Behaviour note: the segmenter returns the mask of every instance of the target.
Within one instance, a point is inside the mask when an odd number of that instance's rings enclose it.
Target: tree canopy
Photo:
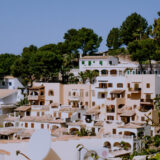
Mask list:
[[[109,33],[109,34],[107,38],[107,42],[106,47],[107,45],[109,49],[118,49],[121,45],[120,30],[117,28],[112,28],[112,29]]]
[[[99,37],[92,29],[84,28],[84,27],[78,30],[74,29],[72,29],[68,30],[67,33],[66,32],[64,36],[65,42],[69,47],[72,52],[73,53],[77,54],[79,53],[85,55],[89,54],[90,55],[95,53],[96,52],[97,52],[101,42],[102,42],[102,37]]]
[[[11,75],[11,67],[16,60],[19,59],[20,56],[12,54],[4,53],[6,54],[0,54],[0,77],[6,76],[7,75]]]
[[[148,26],[148,24],[145,18],[144,18],[140,15],[136,13],[132,13],[131,15],[126,18],[126,19],[122,24],[120,28],[120,30],[122,41],[125,45],[128,45],[130,41],[131,42],[135,40],[139,40],[142,39],[142,38],[145,34],[146,30]]]
[[[143,70],[142,65],[143,62],[147,60],[149,60],[151,70],[152,72],[152,67],[151,60],[153,60],[157,58],[155,53],[156,49],[155,42],[153,39],[146,39],[142,40],[136,40],[130,43],[129,42],[128,49],[131,54],[131,56],[132,60],[137,61],[138,61],[140,65],[142,70]]]

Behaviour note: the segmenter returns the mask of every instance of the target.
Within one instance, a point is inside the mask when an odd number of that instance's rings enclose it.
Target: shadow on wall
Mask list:
[[[51,148],[48,154],[43,160],[62,160],[60,158],[55,151]]]

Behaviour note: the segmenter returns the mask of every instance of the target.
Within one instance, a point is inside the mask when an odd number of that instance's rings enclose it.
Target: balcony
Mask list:
[[[0,104],[1,108],[15,108],[17,106],[14,104]]]
[[[129,88],[129,91],[132,93],[141,93],[141,88]]]
[[[35,100],[33,101],[38,100],[44,100],[44,98],[45,100],[44,95],[29,95],[28,98],[28,100]]]
[[[34,110],[49,110],[49,106],[45,105],[31,105],[31,108]]]
[[[153,99],[140,99],[140,104],[151,105],[153,105]]]
[[[39,96],[38,95],[34,95],[33,97],[33,95],[29,95],[28,98],[28,100],[38,100],[39,98]]]
[[[81,97],[77,95],[73,96],[69,96],[69,100],[72,101],[80,101]]]

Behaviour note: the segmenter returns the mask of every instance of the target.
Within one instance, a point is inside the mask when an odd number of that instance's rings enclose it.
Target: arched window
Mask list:
[[[48,95],[50,96],[54,96],[54,91],[53,90],[49,90]]]

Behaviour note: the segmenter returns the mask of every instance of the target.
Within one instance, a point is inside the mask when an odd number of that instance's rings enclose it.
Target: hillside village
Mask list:
[[[2,79],[0,83],[0,109],[1,119],[0,138],[0,156],[4,160],[17,159],[16,150],[26,153],[28,140],[36,130],[43,129],[48,130],[52,137],[52,148],[61,160],[66,159],[75,160],[78,156],[86,160],[91,156],[92,152],[87,152],[83,149],[80,153],[76,147],[80,143],[94,152],[104,159],[113,159],[117,160],[128,157],[134,153],[140,153],[145,146],[144,138],[159,135],[159,110],[156,99],[160,94],[160,68],[158,64],[154,64],[152,72],[147,65],[144,65],[145,70],[141,71],[138,63],[132,61],[128,58],[124,56],[111,56],[103,54],[98,56],[84,56],[79,59],[79,68],[70,71],[77,76],[80,72],[91,71],[97,72],[95,76],[91,79],[87,78],[85,83],[80,76],[78,84],[65,84],[54,82],[33,82],[33,85],[26,89],[17,78],[12,76],[7,76]],[[29,101],[25,105],[20,103],[26,99]],[[145,160],[146,155],[141,157]],[[153,153],[148,155],[151,157]]]

